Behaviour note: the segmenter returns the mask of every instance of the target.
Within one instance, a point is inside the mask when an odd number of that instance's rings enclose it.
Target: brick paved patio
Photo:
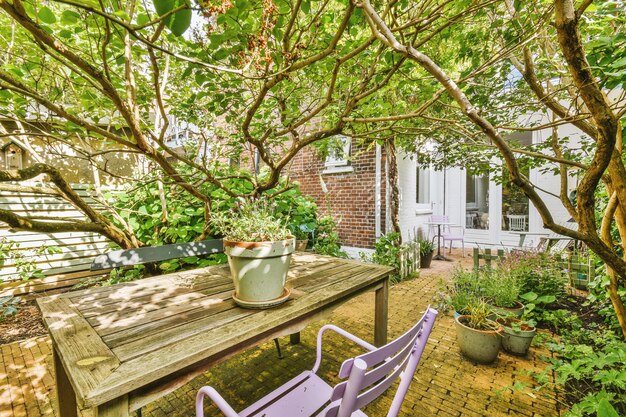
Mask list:
[[[559,416],[557,405],[553,398],[544,398],[541,393],[498,391],[515,381],[526,377],[515,376],[516,372],[529,369],[540,369],[544,365],[534,347],[527,358],[513,357],[502,352],[494,365],[475,365],[461,356],[456,343],[453,321],[450,316],[440,315],[402,409],[401,416]],[[284,359],[278,360],[273,343],[267,343],[223,363],[185,386],[143,409],[143,416],[193,416],[195,391],[202,385],[213,385],[238,410],[287,380],[312,366],[315,358],[315,337],[319,328],[326,322],[332,322],[368,340],[372,339],[373,308],[374,300],[373,294],[365,294],[338,308],[329,319],[310,326],[302,333],[301,345],[289,346],[287,337],[282,339]],[[55,389],[51,368],[50,340],[46,337],[40,337],[0,346],[0,417],[32,417],[56,415],[54,403]],[[394,286],[390,291],[389,314],[389,334],[392,338],[400,334],[418,319],[435,294],[440,277],[446,277],[457,262],[434,262],[431,270],[423,270],[420,278]],[[330,381],[336,380],[336,372],[342,360],[359,352],[357,348],[346,344],[343,340],[330,335],[326,340],[325,359],[320,372]],[[391,395],[387,395],[364,410],[371,417],[384,416],[391,401]],[[215,411],[208,415],[221,415]],[[468,257],[462,263],[470,262]]]

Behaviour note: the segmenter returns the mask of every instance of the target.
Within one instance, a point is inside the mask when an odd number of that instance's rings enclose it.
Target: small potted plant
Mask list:
[[[309,240],[309,236],[315,231],[307,224],[301,224],[296,226],[290,227],[290,229],[293,233],[296,239],[296,251],[305,251],[308,245]]]
[[[418,242],[420,246],[420,268],[430,268],[433,256],[434,250],[433,245],[431,241],[427,239],[419,239]]]
[[[213,223],[224,237],[224,251],[228,256],[231,273],[235,286],[234,301],[242,307],[255,308],[268,308],[285,302],[289,296],[289,291],[284,288],[291,256],[295,249],[295,239],[284,220],[275,216],[273,208],[267,200],[263,199],[242,200],[232,212],[214,214]]]
[[[468,304],[465,308],[466,314],[458,316],[455,320],[455,326],[457,334],[457,339],[462,353],[468,358],[476,362],[485,364],[493,362],[497,357],[501,346],[502,338],[502,325],[488,318],[492,315],[492,307],[483,300],[477,299]]]
[[[494,307],[494,313],[499,316],[506,317],[513,317],[520,318],[524,311],[524,305],[518,300],[520,295],[521,283],[513,274],[498,270],[492,270],[483,278],[484,286],[484,295],[491,303]]]
[[[503,327],[502,342],[502,346],[504,350],[510,353],[523,356],[527,354],[528,350],[537,331],[533,324],[534,323],[511,317],[506,318],[500,318],[497,320]]]

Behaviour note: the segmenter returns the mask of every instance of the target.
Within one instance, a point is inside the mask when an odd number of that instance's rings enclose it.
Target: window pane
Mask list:
[[[474,176],[468,173],[466,179],[466,228],[471,229],[489,229],[489,180],[488,175],[478,176]]]
[[[502,230],[507,231],[528,231],[528,223],[529,201],[520,188],[506,181],[502,183]],[[522,168],[522,174],[528,177],[529,173],[529,168]],[[504,167],[503,173],[505,181],[508,178],[508,170]]]
[[[343,136],[339,136],[332,138],[329,144],[328,155],[325,162],[325,167],[344,166],[349,165],[349,161],[351,148],[351,138]]]
[[[426,169],[417,167],[416,177],[416,202],[419,204],[430,204],[430,169]]]

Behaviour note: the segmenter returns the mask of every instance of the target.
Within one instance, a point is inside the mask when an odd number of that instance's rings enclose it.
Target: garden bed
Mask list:
[[[14,316],[5,318],[0,324],[0,345],[47,334],[47,331],[42,321],[41,314],[34,301],[30,301],[21,305],[18,313]]]

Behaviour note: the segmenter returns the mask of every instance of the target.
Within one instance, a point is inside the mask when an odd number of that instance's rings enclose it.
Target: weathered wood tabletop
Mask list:
[[[293,257],[286,286],[291,289],[291,297],[284,305],[266,310],[241,309],[232,301],[233,285],[228,266],[222,265],[165,275],[107,287],[94,288],[38,299],[44,320],[52,339],[60,413],[62,417],[78,415],[76,409],[92,409],[96,416],[123,416],[179,387],[214,364],[266,340],[299,331],[308,323],[347,300],[366,291],[376,290],[375,323],[375,343],[380,346],[387,341],[387,320],[388,278],[393,268],[297,252]]]

